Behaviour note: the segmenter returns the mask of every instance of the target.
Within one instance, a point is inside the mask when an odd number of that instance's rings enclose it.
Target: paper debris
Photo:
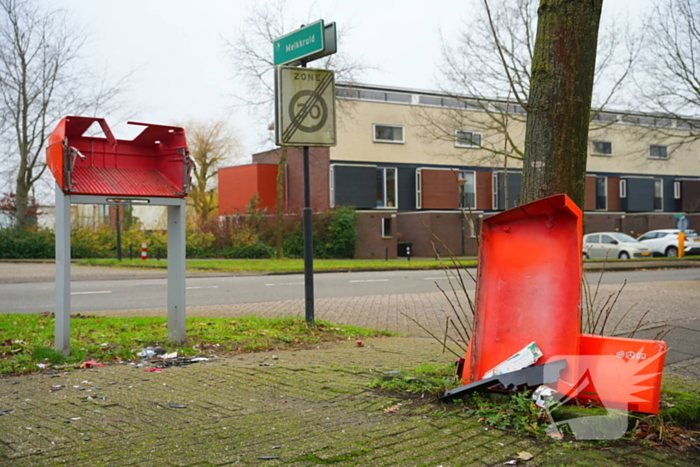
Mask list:
[[[547,398],[551,398],[557,391],[544,385],[540,385],[535,391],[532,396],[533,400],[534,400],[537,407],[545,407],[547,404]]]
[[[482,379],[486,379],[494,376],[508,373],[525,368],[534,364],[543,354],[535,342],[534,341],[495,367],[485,373]]]

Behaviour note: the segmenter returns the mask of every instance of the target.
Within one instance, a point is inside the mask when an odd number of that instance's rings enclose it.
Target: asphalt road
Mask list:
[[[188,277],[187,282],[187,306],[203,306],[288,300],[304,298],[303,274],[266,276],[220,276]],[[454,274],[449,280],[444,271],[382,271],[384,272],[324,273],[314,275],[315,297],[322,298],[429,293],[439,291],[438,286],[448,291],[451,283],[458,286]],[[71,285],[71,311],[78,312],[125,310],[165,307],[167,300],[167,279],[160,277],[153,278],[147,275],[134,279],[114,279],[102,277],[98,280],[74,280]],[[37,313],[53,311],[55,284],[42,275],[37,282],[27,281],[27,274],[15,273],[19,277],[25,277],[25,282],[0,284],[0,313]],[[669,270],[605,272],[602,276],[598,273],[587,273],[588,282],[593,287],[600,281],[604,285],[641,284],[648,284],[647,290],[665,289],[661,282],[686,282],[700,286],[700,269],[673,269]],[[474,283],[468,275],[463,275],[468,290],[474,290]],[[33,265],[19,265],[20,268],[31,268]],[[100,271],[88,267],[98,276]],[[11,280],[12,276],[6,274],[5,281]],[[700,310],[700,302],[696,302],[695,308]]]
[[[586,273],[594,308],[608,307],[614,302],[615,309],[606,332],[621,336],[643,324],[635,337],[653,339],[661,332],[672,329],[664,339],[670,346],[665,362],[677,371],[700,379],[700,268],[609,271],[602,274],[594,272]],[[333,322],[388,330],[408,335],[426,334],[406,317],[407,313],[435,331],[444,327],[444,316],[453,308],[438,287],[450,292],[450,282],[443,271],[388,271],[351,273],[320,273],[315,276],[315,288],[317,317]],[[219,316],[232,317],[254,314],[271,317],[304,314],[303,274],[250,276],[194,273],[187,278],[187,298],[188,316]],[[71,311],[75,313],[103,312],[116,316],[163,316],[166,308],[167,282],[163,271],[77,267],[72,267]],[[54,311],[54,290],[53,265],[0,263],[0,313],[39,313]],[[473,293],[474,283],[465,275],[465,281],[469,294]]]

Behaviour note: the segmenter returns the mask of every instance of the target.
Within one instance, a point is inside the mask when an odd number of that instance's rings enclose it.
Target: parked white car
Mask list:
[[[583,237],[583,258],[622,259],[648,257],[652,256],[651,249],[646,245],[640,243],[632,237],[626,234],[618,232],[601,232],[588,234]]]
[[[662,229],[650,231],[638,238],[638,241],[650,247],[653,255],[657,256],[678,257],[678,235],[681,230],[675,229]],[[694,230],[685,229],[685,246],[684,251],[686,255],[696,254],[700,254],[700,238]]]

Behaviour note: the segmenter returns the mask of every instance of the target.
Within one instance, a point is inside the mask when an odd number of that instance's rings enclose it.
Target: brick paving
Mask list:
[[[148,373],[130,364],[112,364],[102,368],[0,379],[0,466],[231,466],[235,465],[336,466],[496,466],[515,458],[518,452],[526,451],[536,456],[525,465],[548,466],[571,465],[604,466],[700,466],[700,460],[651,450],[638,444],[613,443],[608,445],[537,441],[486,427],[467,413],[446,411],[443,403],[435,401],[425,404],[368,388],[368,382],[388,371],[411,369],[423,363],[448,364],[454,360],[426,331],[403,315],[403,311],[434,333],[444,332],[445,316],[455,312],[441,292],[424,294],[388,295],[316,300],[316,311],[318,319],[396,332],[412,337],[369,339],[362,348],[351,342],[325,345],[314,349],[246,354]],[[188,308],[188,316],[237,316],[253,314],[270,317],[304,314],[304,300],[284,301]],[[105,312],[111,315],[165,315],[165,309],[146,309],[122,312]],[[399,411],[384,414],[384,408],[401,403]],[[696,372],[697,361],[684,365]]]
[[[439,402],[425,405],[368,389],[368,381],[387,371],[412,368],[421,363],[441,364],[451,360],[434,340],[426,338],[368,339],[362,348],[351,342],[329,345],[315,349],[248,354],[151,372],[126,364],[114,364],[102,368],[0,379],[0,410],[11,410],[0,417],[0,466],[226,466],[230,465],[347,466],[478,466],[501,465],[524,450],[535,456],[527,465],[690,466],[692,460],[682,460],[638,446],[606,446],[603,451],[589,445],[537,441],[486,428],[474,418],[462,413],[444,413]],[[397,412],[384,414],[383,409],[398,403],[403,404]],[[57,391],[50,391],[53,385],[65,386]]]

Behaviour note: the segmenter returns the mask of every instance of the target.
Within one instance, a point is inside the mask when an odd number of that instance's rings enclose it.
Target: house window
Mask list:
[[[604,141],[591,141],[592,148],[591,153],[595,155],[604,155],[608,156],[612,155],[612,143]]]
[[[653,145],[649,145],[649,158],[654,159],[668,159],[668,150],[667,146],[663,145],[655,145],[651,144]]]
[[[331,208],[335,207],[335,198],[334,177],[334,167],[330,166],[329,181],[329,188],[330,202],[330,206]],[[287,172],[288,174],[288,171],[284,171]]]
[[[481,147],[482,135],[481,133],[461,130],[455,130],[455,147],[468,148],[477,148]]]
[[[674,181],[674,199],[681,199],[681,188],[680,181]]]
[[[621,199],[622,198],[626,198],[627,196],[627,181],[623,179],[620,180],[620,185],[619,190]]]
[[[373,124],[373,142],[393,143],[402,144],[405,142],[404,137],[404,127],[400,125],[395,125]]]
[[[654,210],[659,211],[663,210],[663,179],[654,179]]]
[[[392,236],[391,223],[392,219],[390,218],[382,218],[381,221],[381,236],[385,238],[390,237]]]
[[[474,209],[476,205],[475,200],[475,173],[472,171],[460,171],[458,175],[459,179],[464,179],[463,192],[461,186],[459,189],[459,201],[460,207]]]
[[[596,177],[596,210],[607,210],[607,177]]]
[[[422,187],[421,183],[422,183],[421,173],[420,169],[416,171],[416,209],[422,209]]]
[[[376,207],[381,208],[397,208],[396,202],[397,194],[396,192],[397,186],[396,180],[397,178],[397,168],[376,168],[377,201]]]

